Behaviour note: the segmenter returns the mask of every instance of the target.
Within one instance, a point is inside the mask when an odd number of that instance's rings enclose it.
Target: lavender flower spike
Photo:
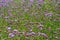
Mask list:
[[[33,2],[35,0],[30,0],[30,2]]]
[[[15,36],[14,35],[13,33],[9,33],[9,37],[11,38]]]

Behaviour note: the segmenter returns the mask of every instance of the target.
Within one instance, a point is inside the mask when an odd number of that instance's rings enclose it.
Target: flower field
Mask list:
[[[0,40],[60,40],[60,0],[0,0]]]

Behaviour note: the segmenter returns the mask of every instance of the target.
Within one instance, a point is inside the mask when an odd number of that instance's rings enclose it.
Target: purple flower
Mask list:
[[[38,2],[43,2],[43,0],[38,0]]]
[[[6,27],[7,30],[11,30],[11,27],[7,26],[9,27]]]
[[[7,19],[10,17],[8,16],[3,17],[6,19]]]
[[[43,29],[43,25],[41,24],[37,26],[41,31]]]
[[[38,32],[38,35],[41,35],[41,32]]]
[[[35,0],[30,0],[30,2],[33,2]]]
[[[23,35],[27,36],[32,36],[32,34],[30,33],[27,33]]]
[[[45,16],[52,16],[54,14],[50,12],[51,13],[45,13]]]
[[[38,35],[42,35],[43,37],[48,38],[47,34],[39,32],[38,31]]]
[[[42,0],[38,0],[38,4],[41,3],[45,2]]]
[[[51,30],[51,27],[48,27],[48,30]]]
[[[14,35],[13,33],[9,33],[9,37],[11,38],[15,36]]]
[[[26,1],[25,0],[21,0],[21,4],[24,4]]]
[[[3,5],[3,3],[0,3],[0,7],[4,6]]]
[[[32,32],[32,29],[28,30],[31,32]]]
[[[13,16],[11,12],[13,11],[11,10],[9,10],[7,11],[9,16]]]
[[[15,29],[11,32],[13,33],[15,33],[13,34],[20,32],[16,29]]]
[[[6,2],[10,2],[14,0],[0,0],[0,2],[5,3]]]
[[[36,34],[34,33],[36,32],[31,32],[32,35]]]
[[[20,35],[21,31],[20,33],[17,29],[15,29],[11,32],[18,35]]]
[[[42,33],[40,34],[46,38],[48,38],[48,36],[44,33]]]
[[[4,3],[6,1],[4,0],[0,0],[0,2]]]
[[[60,30],[60,28],[57,28],[57,30]]]
[[[0,6],[9,6],[8,3],[14,0],[0,0]],[[2,4],[1,5],[1,3],[2,3]]]
[[[34,0],[29,0],[28,5],[29,8],[32,4],[33,5]]]

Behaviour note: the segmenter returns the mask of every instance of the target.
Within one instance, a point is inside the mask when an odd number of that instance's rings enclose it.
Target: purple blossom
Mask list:
[[[7,30],[11,30],[11,27],[7,26],[9,27],[6,27]]]
[[[8,3],[14,0],[0,0],[0,6],[9,6]]]
[[[42,33],[40,34],[46,38],[48,38],[48,36],[44,33]]]
[[[41,32],[38,32],[38,35],[41,35]]]
[[[26,0],[21,0],[22,5],[25,1]]]
[[[48,27],[48,30],[51,30],[51,27]]]
[[[54,14],[57,16],[59,16],[59,14]]]
[[[43,29],[43,25],[41,24],[37,26],[41,31]]]
[[[15,29],[11,32],[18,35],[20,35],[21,31],[20,33],[17,29]]]
[[[38,2],[43,2],[43,0],[38,0]]]
[[[4,3],[6,0],[0,0],[0,2]]]
[[[13,34],[20,32],[16,29],[15,29],[11,32],[13,33],[15,33]]]
[[[35,0],[30,0],[30,2],[33,2]]]
[[[10,17],[8,16],[3,17],[6,19],[7,19]]]
[[[32,4],[33,5],[34,0],[29,0],[28,5],[29,8]]]
[[[35,32],[31,32],[32,35],[35,35]]]
[[[0,2],[5,3],[6,2],[10,2],[14,0],[0,0]]]
[[[13,16],[11,12],[12,12],[12,10],[8,10],[8,14],[9,16]]]
[[[45,13],[45,16],[52,16],[54,14],[50,13]]]
[[[43,3],[45,1],[41,0],[38,0],[38,4]]]
[[[27,33],[23,35],[27,36],[32,36],[32,34],[30,33]]]
[[[57,28],[57,30],[60,30],[60,28]]]
[[[42,35],[43,37],[48,38],[47,34],[39,32],[38,31],[38,35]]]
[[[0,7],[4,6],[8,6],[8,4],[6,3],[0,3]]]
[[[58,2],[56,3],[60,4],[60,0],[58,0]]]
[[[9,37],[11,38],[15,36],[14,35],[13,33],[9,33]]]
[[[3,5],[3,3],[0,3],[0,7],[4,6]]]
[[[9,27],[6,27],[8,33],[12,32],[11,27],[7,26]]]
[[[32,29],[28,30],[31,32],[32,32]]]

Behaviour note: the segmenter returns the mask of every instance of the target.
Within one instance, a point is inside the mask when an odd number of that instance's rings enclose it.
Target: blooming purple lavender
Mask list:
[[[10,2],[14,0],[0,0],[0,2],[5,3],[6,2]]]
[[[8,6],[8,3],[14,1],[12,0],[0,0],[0,6]]]
[[[45,2],[42,0],[37,0],[36,2],[38,3],[36,4],[39,9],[41,6],[39,6]]]
[[[57,28],[57,30],[60,30],[60,28]]]
[[[9,33],[9,38],[15,37],[14,36],[14,34],[13,33]]]
[[[4,3],[6,0],[0,0],[0,2]]]
[[[36,33],[38,34],[39,37],[41,34],[41,32]]]
[[[38,0],[38,4],[39,3],[43,2],[43,0]]]
[[[30,2],[33,2],[35,0],[30,0]]]
[[[7,26],[9,27],[6,27],[7,30],[11,30],[11,27]]]
[[[37,26],[41,31],[43,29],[43,25],[41,24]]]
[[[0,7],[4,6],[3,5],[3,3],[0,3]]]
[[[51,27],[48,27],[49,32],[51,29]]]
[[[40,34],[46,38],[48,38],[47,34],[43,33]]]
[[[59,12],[60,14],[59,5],[60,0],[55,0],[57,1],[53,0],[53,1],[51,0],[0,0],[0,40],[10,40],[8,39],[13,40],[54,40],[52,39],[56,40],[54,39],[58,40],[60,34],[59,30],[60,32],[60,28],[57,27],[60,27],[59,23],[60,25],[60,16]],[[54,1],[55,1],[56,2],[52,2]],[[54,20],[56,21],[53,21]]]
[[[11,32],[13,33],[15,33],[13,34],[20,32],[16,29],[15,29]]]
[[[35,35],[35,32],[31,32],[32,35]]]
[[[29,0],[28,5],[29,8],[32,4],[33,6],[34,0]]]
[[[50,13],[46,13],[45,16],[52,16],[53,14],[51,11]]]

